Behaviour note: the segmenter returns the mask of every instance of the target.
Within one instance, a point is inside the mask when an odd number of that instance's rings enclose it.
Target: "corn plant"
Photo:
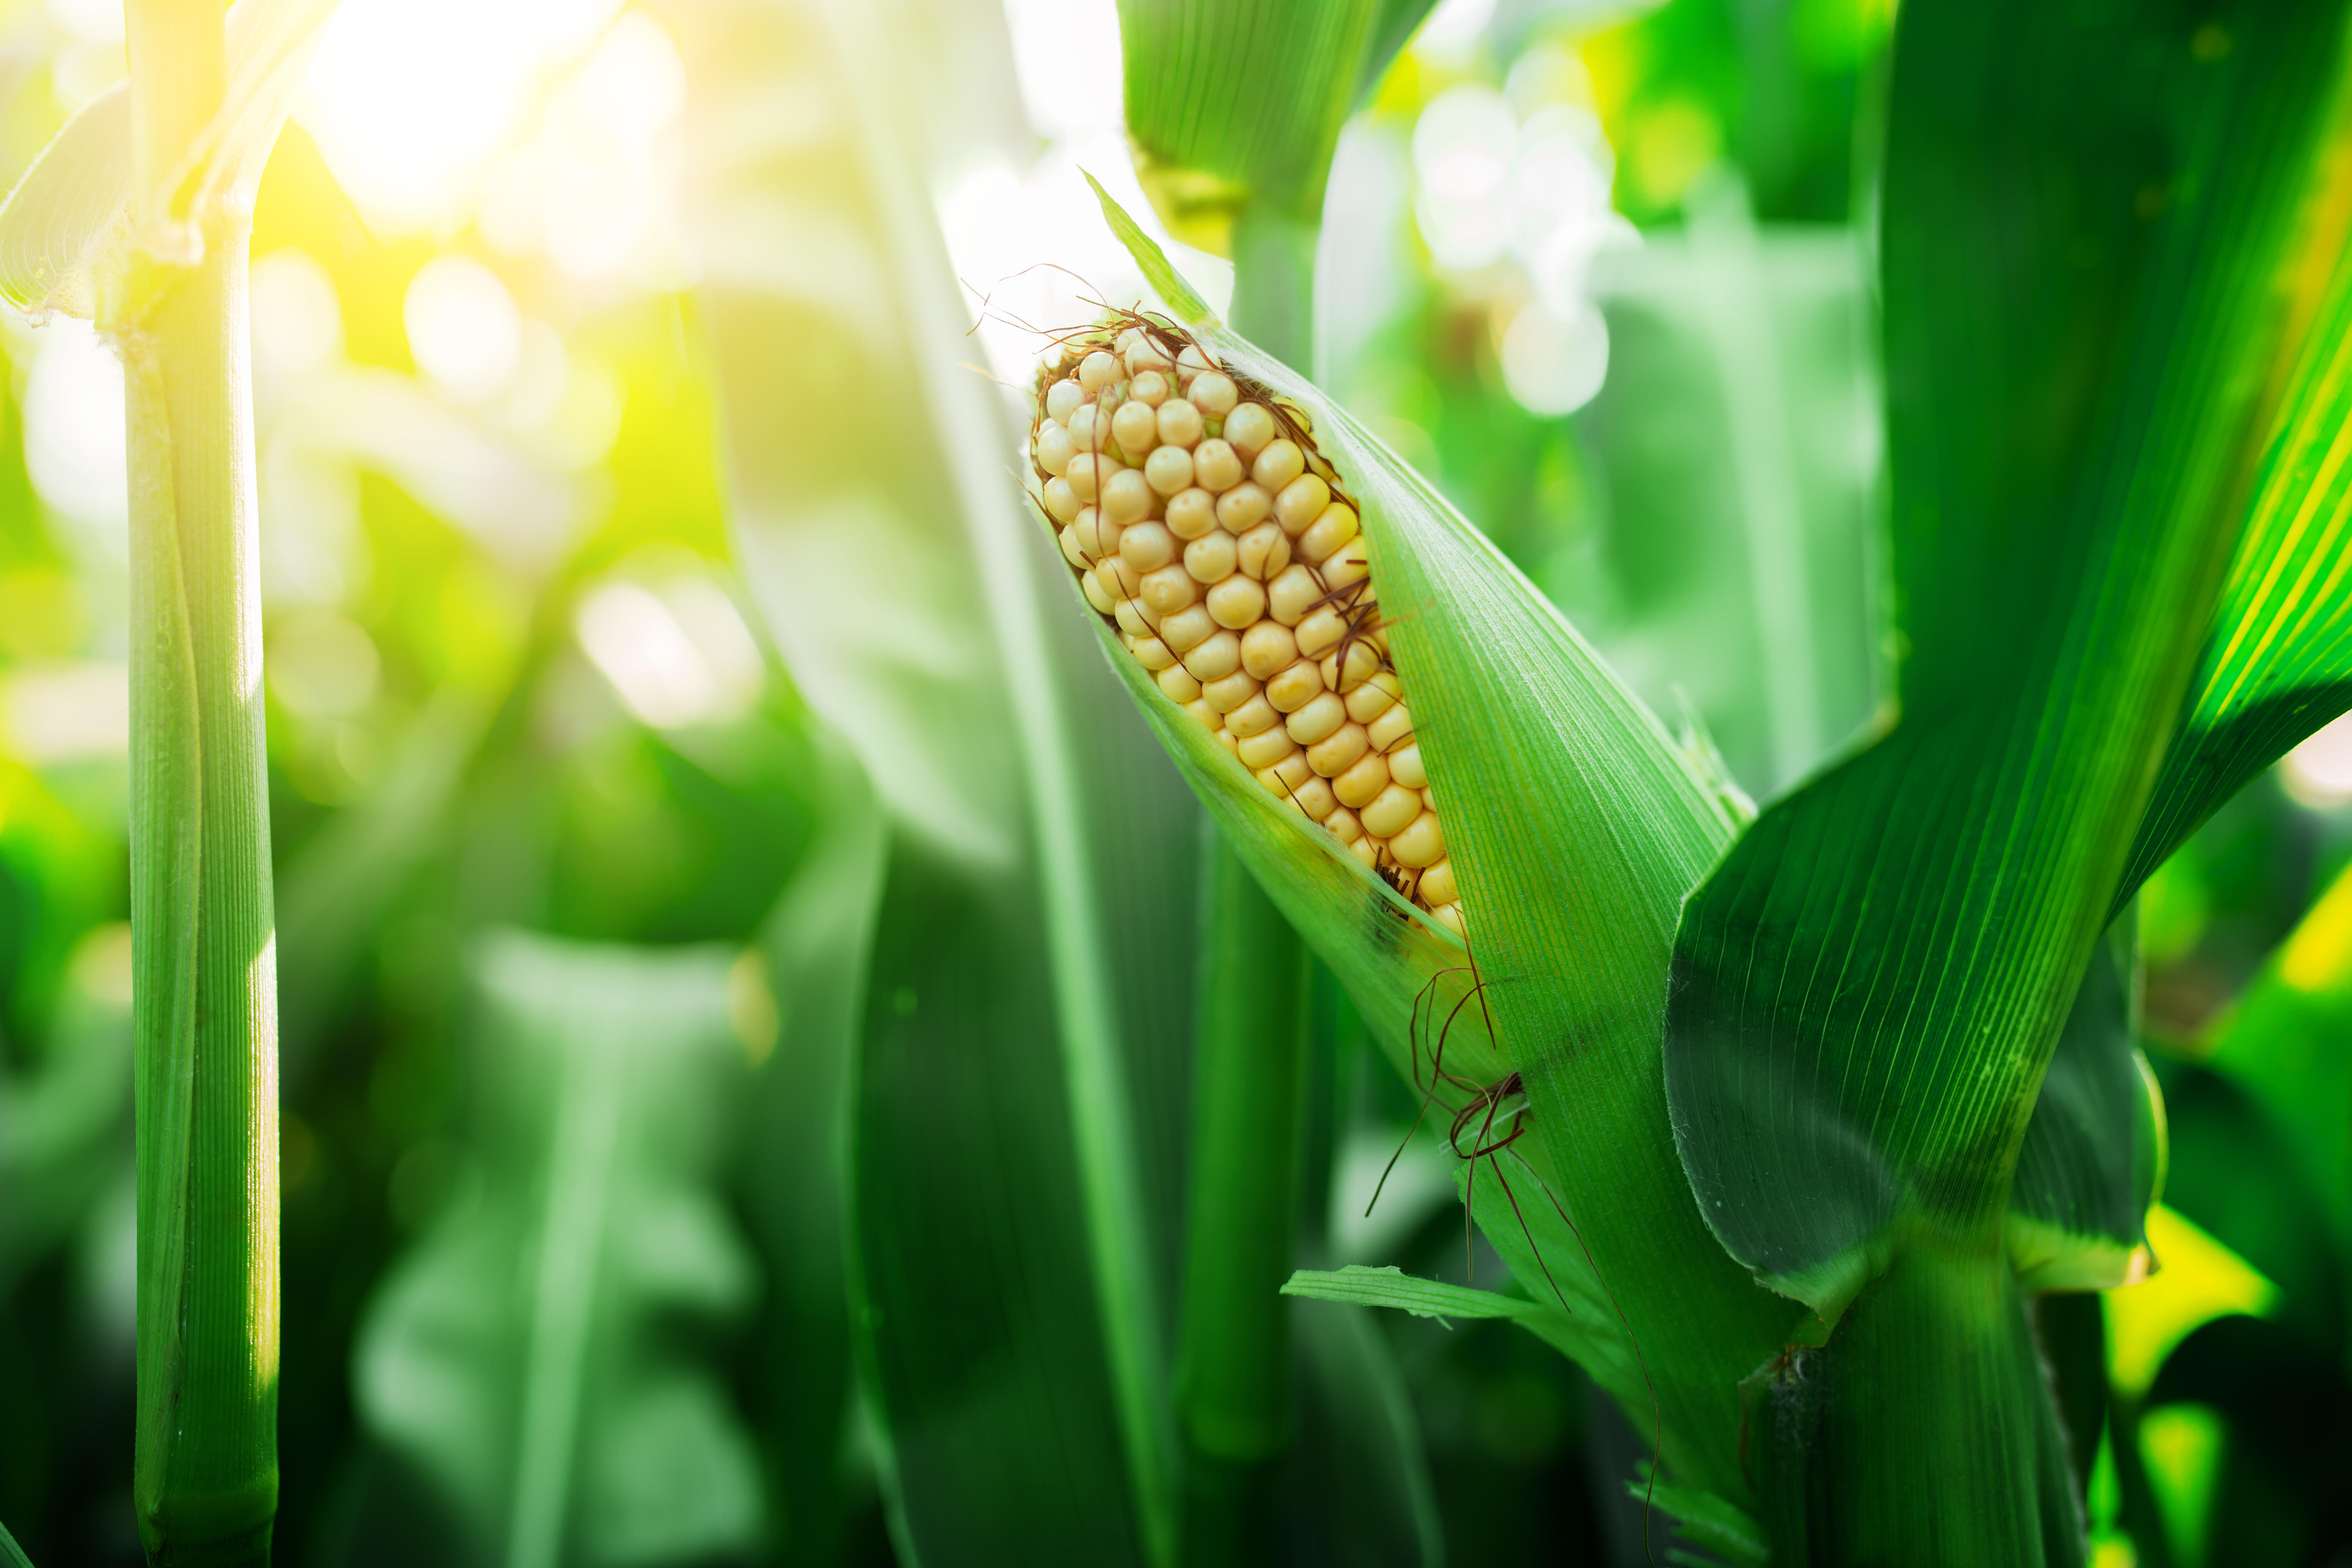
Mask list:
[[[252,0],[231,16],[202,0],[133,0],[126,8],[131,79],[88,106],[44,153],[0,213],[5,296],[21,310],[92,317],[124,356],[132,504],[132,868],[139,1205],[139,1412],[134,1499],[150,1558],[173,1563],[266,1562],[275,1509],[278,1274],[275,963],[259,668],[260,643],[245,288],[247,226],[260,172],[331,5],[301,0]]]
[[[1033,488],[1111,663],[1220,827],[1451,1127],[1471,1207],[1533,1301],[1496,1305],[1577,1356],[1662,1451],[1661,1503],[1721,1552],[1779,1561],[2081,1562],[2081,1502],[2028,1314],[2034,1295],[2118,1284],[2140,1269],[2162,1119],[2130,1048],[2133,891],[2215,805],[2352,697],[2341,667],[2346,317],[2344,35],[2337,6],[2059,13],[1921,1],[1898,24],[1880,242],[1901,709],[1859,750],[1755,817],[1698,745],[1675,742],[1471,524],[1308,381],[1217,319],[1125,216],[1104,203],[1168,312],[1117,315],[1058,342],[1036,380]],[[1314,1293],[1459,1310],[1458,1293],[1354,1274],[1298,1282]]]

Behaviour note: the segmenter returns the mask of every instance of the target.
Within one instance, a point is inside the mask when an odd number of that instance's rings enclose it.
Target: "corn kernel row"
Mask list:
[[[1314,441],[1305,415],[1218,365],[1197,343],[1159,321],[1123,312],[1063,342],[1040,368],[1030,447],[1037,498],[1089,600],[1165,692],[1239,758],[1266,789],[1325,827],[1404,894],[1459,931],[1465,923],[1442,826],[1379,615],[1357,511]]]

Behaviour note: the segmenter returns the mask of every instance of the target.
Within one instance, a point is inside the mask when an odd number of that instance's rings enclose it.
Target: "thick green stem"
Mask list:
[[[1307,965],[1301,942],[1236,855],[1212,831],[1205,890],[1185,1274],[1174,1394],[1185,1463],[1183,1559],[1200,1564],[1270,1561],[1277,1542],[1278,1470],[1291,1436],[1289,1301],[1278,1292],[1292,1268],[1301,1184],[1307,1083]]]
[[[2084,1534],[2057,1412],[2014,1273],[1996,1248],[1958,1252],[1923,1238],[1853,1304],[1824,1349],[1803,1353],[1760,1392],[1748,1415],[1748,1448],[1772,1528],[1775,1561],[1845,1564],[1933,1563],[2070,1568],[2084,1562]]]
[[[137,1035],[138,1418],[133,1497],[151,1562],[175,1564],[266,1564],[275,1510],[278,1289],[275,978],[247,323],[247,235],[236,215],[204,214],[200,259],[181,240],[155,241],[182,219],[167,177],[220,103],[225,74],[224,12],[215,0],[131,0],[127,15],[139,184],[138,314],[114,325],[125,363],[131,514],[131,869]]]
[[[1307,959],[1303,944],[1234,851],[1210,828],[1204,897],[1186,1258],[1174,1397],[1184,1453],[1184,1560],[1200,1564],[1270,1561],[1282,1537],[1275,1520],[1280,1465],[1290,1441],[1291,1326],[1287,1299],[1278,1294],[1294,1264],[1307,1121]],[[1292,219],[1246,220],[1236,228],[1235,323],[1256,342],[1302,369],[1310,363],[1315,226]]]

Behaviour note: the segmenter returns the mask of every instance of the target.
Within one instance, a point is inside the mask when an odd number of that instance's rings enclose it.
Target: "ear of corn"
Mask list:
[[[1115,640],[1117,604],[1091,611],[1122,678],[1232,841],[1302,935],[1348,985],[1400,1067],[1427,1083],[1428,1032],[1412,1030],[1415,997],[1434,988],[1441,1016],[1465,1002],[1446,1047],[1445,1069],[1487,1086],[1516,1068],[1528,1093],[1530,1131],[1516,1146],[1580,1227],[1592,1252],[1544,1257],[1556,1278],[1596,1269],[1623,1306],[1657,1384],[1668,1460],[1696,1483],[1731,1497],[1739,1493],[1738,1383],[1787,1340],[1799,1310],[1757,1289],[1706,1236],[1673,1146],[1658,1059],[1666,961],[1680,900],[1733,831],[1729,801],[1521,575],[1418,476],[1313,387],[1222,325],[1107,195],[1104,211],[1181,328],[1237,383],[1261,385],[1295,411],[1356,513],[1392,663],[1438,810],[1468,942],[1385,884],[1335,836],[1264,785]],[[1473,953],[1486,987],[1469,997],[1465,964]],[[1646,1398],[1629,1411],[1643,1430],[1652,1425]]]

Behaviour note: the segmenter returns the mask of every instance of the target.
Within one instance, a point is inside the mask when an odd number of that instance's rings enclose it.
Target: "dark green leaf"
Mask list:
[[[1894,467],[1894,569],[1905,647],[1902,722],[1888,737],[1765,814],[1692,901],[1677,942],[1666,1058],[1678,1141],[1706,1217],[1735,1258],[1831,1318],[1886,1263],[1901,1219],[1952,1235],[1981,1235],[1997,1221],[2035,1093],[2115,890],[2207,622],[2294,345],[2291,282],[2311,265],[2310,172],[2340,59],[2335,7],[2236,7],[2210,17],[1930,4],[1903,11],[1886,184],[1884,261]]]
[[[2136,1046],[2137,946],[2134,922],[2127,912],[2101,940],[2063,1028],[2020,1150],[2006,1225],[2010,1259],[2030,1290],[2110,1289],[2126,1282],[2145,1240],[2143,1224],[2161,1163],[2161,1100]]]

